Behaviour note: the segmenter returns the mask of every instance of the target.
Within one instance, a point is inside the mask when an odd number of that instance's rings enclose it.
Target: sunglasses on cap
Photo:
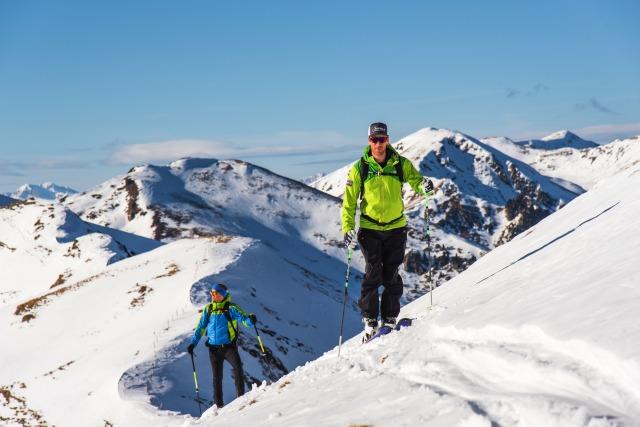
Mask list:
[[[388,137],[386,136],[371,136],[370,138],[369,136],[369,141],[373,143],[378,144],[384,143],[388,141]]]

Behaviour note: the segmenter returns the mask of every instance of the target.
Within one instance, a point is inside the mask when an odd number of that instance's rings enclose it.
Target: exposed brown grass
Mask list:
[[[0,416],[0,425],[19,425],[25,427],[48,427],[49,425],[40,413],[34,410],[29,408],[26,399],[16,394],[15,389],[19,388],[23,389],[27,387],[22,383],[15,383],[10,386],[0,386],[0,405],[3,409]]]
[[[21,322],[27,323],[34,319],[35,319],[36,316],[32,314],[26,314],[26,315],[22,317]]]
[[[54,379],[53,375],[58,372],[63,371],[72,364],[75,363],[73,360],[68,362],[67,363],[60,366],[55,369],[44,374],[44,376],[52,376]]]
[[[20,200],[16,200],[4,206],[0,207],[0,209],[5,209],[12,210],[12,211],[20,208],[25,205],[31,205],[36,204],[36,203],[35,199],[29,199],[24,201]]]
[[[1,241],[0,242],[0,248],[5,248],[13,252],[17,251],[16,250],[16,248],[11,247]]]
[[[291,383],[289,382],[291,381],[286,380],[282,382],[278,387],[279,389],[283,389],[284,388]]]
[[[80,257],[80,254],[79,241],[75,238],[72,244],[67,250],[66,254],[63,255],[66,257]]]
[[[136,283],[136,287],[132,290],[126,293],[136,293],[137,295],[132,299],[130,303],[130,307],[135,307],[142,306],[145,301],[145,297],[152,292],[153,292],[153,288],[145,284]]]
[[[213,237],[214,242],[219,243],[226,243],[232,240],[233,238],[232,236],[224,235],[225,234],[221,234]]]
[[[247,407],[252,405],[256,403],[257,401],[256,399],[252,399],[245,404],[240,407],[239,410],[240,411],[246,408]]]
[[[38,232],[44,229],[44,225],[39,217],[38,220],[34,223],[35,231],[36,232]]]
[[[177,264],[173,263],[165,267],[165,273],[164,273],[153,278],[156,279],[164,277],[169,277],[174,275],[181,271],[179,266]]]
[[[61,295],[67,292],[75,290],[106,274],[105,272],[94,275],[73,284],[63,287],[57,289],[22,303],[17,306],[14,315],[18,316],[23,315],[22,321],[27,322],[35,318],[35,314],[34,311],[39,307],[48,303],[52,299]]]
[[[65,275],[65,273],[61,273],[55,281],[50,287],[51,288],[53,288],[61,285],[65,283],[66,279],[68,276]]]

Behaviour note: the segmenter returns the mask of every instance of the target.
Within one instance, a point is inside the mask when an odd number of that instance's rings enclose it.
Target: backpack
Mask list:
[[[227,301],[223,307],[222,312],[226,318],[234,333],[234,336],[232,340],[232,344],[236,342],[238,337],[238,331],[234,325],[233,320],[229,312],[229,307],[231,303]],[[208,323],[211,317],[213,310],[213,304],[207,304],[207,311],[208,315],[207,322]]]
[[[369,164],[364,157],[360,157],[360,199],[364,199],[364,185],[365,181],[368,176],[369,172]],[[396,172],[395,174],[391,173],[382,173],[379,175],[394,176],[397,176],[401,183],[404,183],[404,176],[402,168],[402,158],[401,156],[395,166]]]

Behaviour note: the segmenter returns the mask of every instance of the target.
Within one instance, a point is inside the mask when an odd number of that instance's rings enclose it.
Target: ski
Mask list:
[[[381,326],[374,335],[367,339],[363,339],[363,343],[367,343],[375,339],[388,334],[395,330],[398,331],[404,328],[411,326],[412,322],[412,318],[400,318],[396,323],[395,327],[385,326]]]
[[[398,331],[404,328],[408,327],[412,325],[412,320],[414,319],[408,318],[402,318],[397,321],[395,326],[395,330]]]

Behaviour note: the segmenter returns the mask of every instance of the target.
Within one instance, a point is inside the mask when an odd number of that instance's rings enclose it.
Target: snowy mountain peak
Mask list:
[[[580,139],[577,135],[573,133],[568,130],[559,130],[540,139],[544,141],[549,141],[565,139]]]
[[[58,198],[77,193],[77,191],[71,188],[55,184],[51,182],[46,182],[41,185],[35,184],[24,184],[12,193],[7,193],[6,195],[16,199],[25,200],[31,197],[44,200],[55,200]]]
[[[335,210],[339,202],[334,198],[294,180],[278,175],[260,167],[244,161],[190,158],[174,161],[168,166],[147,165],[134,167],[125,175],[108,181],[84,193],[70,197],[64,201],[71,209],[87,220],[159,240],[170,240],[187,237],[227,235],[251,235],[257,226],[287,234],[296,229],[296,237],[300,237],[300,230],[309,228],[309,220],[318,217],[325,209]],[[337,236],[326,235],[330,242]],[[339,221],[339,216],[336,212],[334,221]]]
[[[577,135],[567,130],[561,130],[546,136],[539,140],[531,140],[515,142],[515,143],[528,148],[538,149],[553,150],[565,148],[583,149],[588,148],[593,148],[599,146],[594,142],[582,139]]]
[[[170,163],[169,166],[170,168],[178,173],[188,169],[207,168],[214,164],[218,162],[219,160],[211,158],[182,158],[177,160]]]
[[[612,145],[616,145],[622,143],[631,143],[636,144],[640,143],[640,135],[635,135],[637,136],[632,136],[627,138],[619,139],[617,139],[611,142]]]

